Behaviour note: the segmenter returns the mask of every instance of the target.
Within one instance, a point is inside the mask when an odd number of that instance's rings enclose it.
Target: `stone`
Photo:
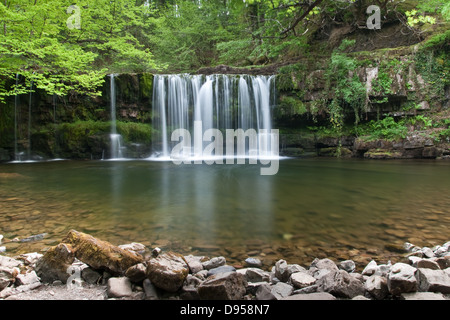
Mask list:
[[[143,281],[143,287],[145,295],[145,299],[148,300],[159,300],[159,295],[158,288],[152,284],[150,280],[148,278]]]
[[[262,267],[262,263],[260,259],[254,258],[248,257],[250,258],[245,259],[245,265],[248,267],[253,267],[258,268]]]
[[[211,276],[204,281],[198,288],[198,292],[201,299],[206,300],[238,300],[242,299],[246,291],[247,282],[242,274],[235,272],[230,272],[226,273],[221,273]]]
[[[9,268],[19,267],[23,264],[21,261],[5,256],[0,255],[0,267],[4,267]]]
[[[135,265],[128,268],[125,273],[125,276],[130,279],[130,281],[137,283],[142,281],[146,278],[147,274],[147,268],[145,264],[144,263],[140,263]]]
[[[259,286],[255,294],[256,301],[257,300],[276,300],[275,296],[272,293],[271,289],[271,285],[268,283],[264,283]]]
[[[418,268],[417,271],[416,276],[418,283],[418,291],[425,292],[438,292],[446,294],[450,294],[450,277],[445,271],[441,270],[435,270],[423,268]]]
[[[31,272],[27,272],[23,274],[18,274],[15,280],[15,284],[18,285],[30,285],[35,283],[38,282],[40,283],[40,278],[39,278],[34,270],[29,271]]]
[[[95,269],[105,270],[114,275],[123,275],[128,268],[139,263],[143,262],[143,257],[131,251],[120,248],[108,242],[97,239],[90,235],[73,230],[71,230],[62,241],[63,243],[71,245],[75,253],[76,258]]]
[[[374,274],[378,269],[378,267],[376,261],[373,260],[369,262],[364,269],[363,268],[362,275],[365,275],[370,276]]]
[[[314,259],[310,266],[310,268],[324,269],[332,271],[336,271],[339,270],[336,264],[330,259],[326,258],[322,259],[316,259],[318,258]]]
[[[318,291],[318,286],[316,284],[300,289],[294,290],[293,294],[305,294],[314,293]]]
[[[425,247],[424,246],[421,250],[424,256],[428,258],[433,258],[435,256],[434,253],[431,248]]]
[[[19,272],[17,268],[9,268],[1,266],[0,267],[0,291],[1,291],[8,286],[13,282],[14,282],[15,278],[18,274]]]
[[[113,277],[108,279],[107,286],[107,293],[108,297],[113,298],[115,298],[128,297],[132,295],[132,291],[131,282],[127,277]]]
[[[437,248],[437,249],[433,251],[436,257],[441,257],[445,255],[447,252],[448,254],[448,248],[444,247],[441,247]]]
[[[169,252],[158,255],[156,258],[151,258],[147,263],[147,277],[156,287],[169,292],[176,292],[182,285],[189,272],[189,268],[182,255],[173,252]]]
[[[446,300],[445,298],[442,294],[438,293],[428,292],[415,292],[411,293],[402,293],[400,296],[401,299],[406,300]]]
[[[102,274],[101,274],[90,267],[86,267],[88,268],[84,268],[81,272],[81,276],[84,281],[85,281],[89,284],[98,284],[100,281],[102,277]]]
[[[204,257],[198,257],[191,255],[187,256],[184,256],[184,258],[186,262],[187,263],[191,273],[194,274],[202,270],[203,270],[203,266],[201,262],[201,259]]]
[[[268,273],[261,269],[257,268],[247,268],[245,271],[245,276],[247,281],[250,282],[256,282],[269,281],[269,279],[270,275]]]
[[[415,275],[417,269],[407,264],[403,263],[397,263],[392,266],[387,278],[388,290],[392,295],[397,296],[402,293],[413,292],[417,291],[417,281]]]
[[[133,242],[129,244],[119,245],[118,247],[122,249],[127,250],[135,254],[144,256],[146,249],[145,245],[138,243]]]
[[[199,294],[198,293],[198,287],[203,281],[194,276],[190,274],[188,274],[183,284],[180,296],[181,299],[186,300],[199,300],[200,298]]]
[[[412,265],[413,267],[420,268],[426,268],[436,270],[440,270],[440,267],[438,263],[437,262],[430,259],[423,259],[419,258],[419,260],[415,261]]]
[[[296,272],[292,274],[291,273],[290,281],[295,288],[301,289],[312,285],[317,281],[315,278],[304,272]]]
[[[339,264],[339,268],[348,272],[349,273],[351,273],[355,271],[356,267],[356,265],[354,261],[352,260],[344,260],[346,261],[341,261]]]
[[[316,292],[318,293],[298,294],[292,295],[284,298],[281,300],[336,300],[336,296],[335,298],[332,294],[325,292]]]
[[[403,247],[406,251],[411,252],[411,250],[416,246],[408,242],[405,242],[403,246]]]
[[[44,255],[36,252],[33,252],[31,253],[22,254],[17,258],[23,261],[25,265],[33,266],[34,267],[39,259]]]
[[[156,258],[162,251],[163,250],[158,247],[157,247],[153,249],[152,252],[152,257],[155,257]]]
[[[278,282],[278,283],[272,286],[271,289],[271,293],[275,298],[276,300],[280,300],[283,298],[287,297],[292,294],[293,290],[294,290],[292,286],[286,283],[282,282]]]
[[[435,260],[434,261],[439,265],[440,269],[445,270],[443,269],[450,268],[450,256],[446,256],[448,257],[441,257],[435,258]]]
[[[278,260],[275,264],[274,270],[274,274],[276,278],[283,282],[287,282],[289,279],[292,273],[301,271],[305,271],[305,268],[302,267],[297,264],[287,264],[287,262],[286,261],[281,259],[282,260]]]
[[[378,300],[381,300],[385,298],[389,293],[389,292],[387,284],[387,280],[386,278],[379,275],[373,274],[366,281],[364,285],[366,291],[374,298]]]
[[[75,254],[73,249],[70,244],[61,243],[56,246],[52,247],[37,261],[35,270],[37,274],[43,282],[47,283],[51,283],[56,280],[61,280],[64,284],[71,275],[67,272],[69,267],[71,266],[75,259]]]
[[[261,286],[268,284],[266,281],[263,281],[259,282],[248,282],[247,284],[246,291],[247,289],[247,294],[252,294],[250,295],[256,296],[256,293],[260,287]]]
[[[358,295],[364,294],[364,286],[362,282],[351,276],[344,270],[338,270],[336,271],[331,271],[327,274],[317,281],[318,291],[328,292],[337,297],[346,298],[352,298]]]
[[[236,268],[232,266],[226,265],[222,265],[224,266],[221,266],[214,268],[208,270],[207,277],[211,276],[212,275],[220,273],[235,272],[236,270]]]
[[[208,270],[222,266],[226,264],[226,259],[222,256],[218,257],[215,257],[207,261],[202,263],[204,269]]]

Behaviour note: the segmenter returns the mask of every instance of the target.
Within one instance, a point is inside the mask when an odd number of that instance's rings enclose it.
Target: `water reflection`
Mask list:
[[[54,244],[61,240],[69,229],[77,229],[117,244],[134,241],[152,245],[162,240],[179,244],[188,248],[210,246],[234,251],[239,247],[248,248],[249,243],[257,243],[256,249],[271,247],[278,253],[288,254],[283,248],[291,248],[289,254],[297,255],[312,250],[363,250],[369,248],[374,252],[384,251],[386,243],[400,245],[407,241],[422,246],[448,242],[448,230],[450,226],[450,162],[416,161],[392,161],[388,162],[317,160],[281,160],[279,174],[272,176],[260,176],[260,165],[175,165],[171,162],[139,161],[72,161],[0,165],[0,233],[7,238],[24,238],[37,233],[49,233],[46,244]],[[7,250],[31,249],[11,246]],[[36,250],[41,250],[44,243],[36,243]]]

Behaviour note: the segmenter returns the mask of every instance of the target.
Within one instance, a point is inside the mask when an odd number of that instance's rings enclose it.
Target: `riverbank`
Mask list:
[[[301,265],[293,261],[278,260],[271,268],[264,268],[259,258],[249,256],[241,265],[229,265],[225,256],[214,257],[183,255],[158,248],[149,248],[139,243],[134,243],[117,246],[72,229],[58,245],[50,248],[43,254],[35,252],[12,257],[0,256],[0,298],[7,300],[103,300],[108,299],[131,300],[327,300],[345,299],[394,300],[400,299],[427,300],[450,300],[450,242],[432,248],[416,246],[410,243],[404,244],[401,262],[371,260],[362,270],[358,270],[353,260],[334,261],[332,257],[315,259],[308,265]]]

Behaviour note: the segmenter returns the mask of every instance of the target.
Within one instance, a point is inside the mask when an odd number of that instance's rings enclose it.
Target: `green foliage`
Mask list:
[[[355,115],[356,123],[359,123],[359,113],[365,109],[366,93],[365,87],[357,75],[357,63],[356,59],[350,57],[343,51],[348,47],[354,45],[355,41],[344,40],[338,49],[333,52],[329,66],[326,72],[326,76],[327,82],[326,91],[331,91],[334,97],[329,107],[330,120],[334,127],[339,128],[343,126],[345,112],[347,108],[353,109]]]
[[[12,0],[0,2],[0,57],[0,77],[13,80],[18,73],[27,80],[14,88],[0,88],[0,102],[5,96],[28,92],[31,81],[35,88],[45,90],[48,94],[67,95],[71,90],[90,95],[99,95],[99,88],[106,72],[134,72],[155,70],[156,66],[149,51],[145,46],[145,39],[141,29],[148,14],[143,5],[131,0],[97,0],[93,1],[81,0],[76,3],[79,8],[80,29],[68,27],[67,22],[71,14],[66,11],[73,2],[66,0],[31,1],[21,0]]]
[[[368,123],[359,126],[355,129],[358,136],[364,136],[368,140],[384,139],[389,140],[394,140],[406,137],[408,130],[403,119],[397,122],[395,120],[393,117],[388,116],[378,121],[373,120]]]

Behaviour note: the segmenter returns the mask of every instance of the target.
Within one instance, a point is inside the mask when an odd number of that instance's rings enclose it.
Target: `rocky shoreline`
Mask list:
[[[214,257],[183,255],[170,251],[164,251],[159,248],[148,248],[138,242],[117,246],[72,229],[62,241],[42,254],[35,252],[11,257],[0,255],[0,299],[9,300],[170,300],[389,300],[450,300],[450,241],[440,246],[430,247],[418,247],[410,243],[404,243],[404,262],[395,263],[370,261],[361,272],[357,272],[355,262],[351,260],[335,262],[330,258],[314,259],[309,266],[302,266],[292,261],[279,260],[268,270],[263,270],[261,261],[255,257],[248,257],[241,266],[228,265],[225,256]]]

